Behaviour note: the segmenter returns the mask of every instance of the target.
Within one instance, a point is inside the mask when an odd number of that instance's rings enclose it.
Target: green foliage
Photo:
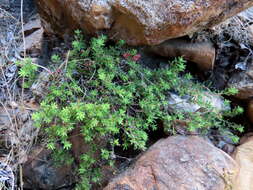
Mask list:
[[[61,59],[60,56],[53,54],[55,55],[52,55],[51,59],[53,63],[57,63],[55,64],[60,63]]]
[[[228,89],[224,90],[223,94],[226,95],[231,96],[229,95],[234,95],[238,93],[238,89],[237,89],[233,87],[229,87],[231,88],[226,88]]]
[[[149,132],[157,129],[156,124],[157,120],[162,120],[167,127],[166,130],[173,131],[175,122],[179,120],[186,121],[190,131],[198,130],[199,132],[208,133],[209,129],[214,127],[220,130],[225,130],[230,127],[233,129],[241,131],[242,127],[224,120],[224,115],[218,112],[207,102],[203,98],[205,95],[206,89],[198,83],[191,82],[192,76],[188,74],[181,76],[181,72],[185,70],[185,63],[184,59],[180,57],[169,63],[166,68],[152,70],[137,63],[140,56],[136,50],[127,49],[124,45],[124,41],[119,41],[115,46],[108,46],[106,36],[101,36],[98,38],[93,38],[89,43],[85,41],[80,31],[76,31],[75,39],[72,43],[73,48],[70,52],[69,57],[62,70],[57,69],[61,61],[59,56],[53,55],[52,60],[55,65],[55,70],[61,73],[61,78],[52,76],[51,85],[46,96],[41,103],[40,110],[33,114],[33,119],[37,127],[43,127],[48,137],[48,148],[54,151],[57,159],[61,162],[67,160],[69,164],[74,160],[70,158],[72,143],[71,145],[70,136],[74,129],[79,129],[85,143],[89,146],[89,150],[81,156],[80,160],[79,173],[81,181],[77,189],[90,189],[92,183],[98,183],[101,176],[99,170],[100,164],[113,159],[113,147],[120,146],[125,149],[132,147],[141,150],[145,150]],[[204,111],[192,113],[185,112],[182,110],[169,111],[168,106],[167,93],[172,90],[182,96],[186,94],[192,96],[192,102],[201,105]],[[35,69],[32,65],[18,64],[21,66],[20,75],[28,79],[33,78]],[[241,108],[226,113],[226,117],[235,115],[242,112]],[[231,94],[235,90],[230,90],[227,94]],[[97,153],[100,153],[101,157],[96,157]],[[56,73],[52,71],[52,75]]]
[[[17,60],[16,65],[22,68],[19,71],[19,75],[20,77],[24,77],[25,80],[23,86],[25,88],[29,88],[33,83],[36,78],[36,74],[38,67],[34,64],[32,63],[32,59],[30,58],[26,58],[20,61],[18,61]]]

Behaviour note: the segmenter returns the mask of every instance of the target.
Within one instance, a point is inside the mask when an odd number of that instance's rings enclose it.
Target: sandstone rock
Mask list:
[[[233,155],[233,157],[238,164],[240,168],[240,170],[233,184],[233,190],[252,190],[253,188],[253,136],[249,137],[251,138],[247,138],[247,139],[244,143],[237,147]]]
[[[181,0],[154,0],[150,1],[142,0],[93,0],[38,0],[37,4],[46,33],[56,33],[62,35],[70,33],[75,29],[80,28],[86,31],[87,33],[92,34],[106,30],[109,35],[113,38],[126,40],[127,43],[133,45],[151,45],[158,44],[168,39],[175,38],[189,34],[205,28],[211,27],[238,13],[243,10],[253,5],[253,1],[249,0],[232,0],[228,1],[220,0],[201,0],[197,1]]]
[[[198,67],[202,70],[212,70],[214,65],[215,57],[215,49],[211,43],[212,42],[199,42],[193,43],[189,41],[181,39],[172,39],[174,40],[169,40],[159,45],[150,47],[149,49],[156,54],[166,57],[174,57],[183,56],[185,60],[187,60],[196,63]]]
[[[112,12],[112,8],[109,4],[109,0],[96,0],[92,1],[88,0],[77,0],[73,1],[67,0],[51,0],[47,1],[43,0],[39,0],[37,3],[42,22],[46,32],[51,33],[65,34],[70,32],[75,29],[80,28],[85,29],[85,31],[89,33],[93,33],[99,30],[108,29],[111,27],[113,20]]]
[[[123,189],[132,190],[149,190],[153,189],[160,190],[191,190],[195,189],[202,190],[224,190],[229,187],[231,183],[238,171],[238,168],[234,160],[224,152],[210,144],[200,137],[196,136],[174,136],[159,141],[149,148],[149,150],[142,155],[131,167],[110,182],[103,190],[119,190]]]

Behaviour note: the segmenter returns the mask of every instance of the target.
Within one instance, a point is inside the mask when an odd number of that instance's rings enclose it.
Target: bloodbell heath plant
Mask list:
[[[145,150],[149,135],[148,134],[157,129],[157,121],[160,120],[167,124],[165,130],[172,131],[176,120],[187,121],[189,130],[194,130],[198,129],[203,135],[208,133],[211,128],[216,128],[219,130],[225,130],[230,128],[241,131],[242,127],[226,120],[222,113],[213,112],[211,106],[206,104],[196,97],[200,97],[206,89],[199,84],[191,82],[192,76],[189,74],[181,75],[185,68],[185,60],[181,57],[176,58],[171,62],[168,63],[166,68],[159,68],[152,70],[138,63],[141,57],[136,50],[129,49],[122,40],[113,45],[108,45],[106,36],[102,36],[86,41],[80,31],[76,31],[72,47],[57,78],[52,76],[47,94],[40,103],[40,107],[39,111],[35,112],[32,117],[35,125],[45,131],[47,138],[47,147],[52,150],[57,160],[61,162],[65,160],[70,164],[74,160],[72,156],[72,145],[70,137],[74,129],[78,129],[83,138],[84,143],[89,147],[88,151],[81,155],[78,172],[79,176],[79,183],[76,188],[81,190],[90,189],[94,183],[99,184],[102,175],[100,171],[100,166],[105,163],[113,165],[113,160],[118,157],[114,151],[114,147],[120,147],[126,151],[129,147],[140,150]],[[206,112],[186,113],[182,110],[178,110],[174,112],[168,110],[168,92],[172,90],[182,96],[187,94],[193,97],[191,102],[200,104]],[[56,55],[52,57],[52,67],[58,68],[64,62]],[[34,76],[28,76],[27,72],[23,73],[27,66],[19,64],[22,76],[34,78]],[[232,110],[231,113],[227,113],[226,117],[235,113]],[[98,152],[101,156],[99,157],[95,156]],[[32,72],[35,68],[31,67],[30,69]]]

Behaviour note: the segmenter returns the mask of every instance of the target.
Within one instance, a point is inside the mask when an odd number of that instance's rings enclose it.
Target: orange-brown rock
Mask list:
[[[248,102],[247,111],[247,115],[250,122],[253,123],[253,100],[251,100]]]
[[[241,145],[237,147],[233,155],[233,157],[239,166],[240,168],[238,175],[234,181],[232,190],[252,190],[253,188],[253,136],[249,137],[246,137],[246,139]]]
[[[196,42],[194,43],[187,40],[181,39],[172,39],[158,45],[150,47],[149,49],[156,54],[166,57],[174,57],[183,56],[185,60],[187,60],[196,63],[198,67],[202,70],[212,70],[214,66],[215,56],[215,49],[212,44],[211,42]]]
[[[159,141],[149,148],[149,150],[142,155],[131,167],[110,182],[103,190],[119,190],[123,189],[132,190],[154,190],[152,189],[161,190],[191,190],[195,189],[202,190],[222,190],[229,189],[234,177],[238,173],[238,169],[237,165],[233,159],[225,153],[200,137],[196,136],[173,136]]]
[[[176,38],[182,36],[195,32],[202,29],[211,27],[238,13],[243,10],[253,5],[253,0],[196,0],[192,1],[186,0],[154,0],[150,1],[144,0],[80,0],[36,0],[42,20],[43,25],[47,33],[56,33],[62,35],[70,33],[76,28],[80,28],[90,34],[94,34],[102,31],[106,31],[113,38],[126,40],[127,43],[133,45],[151,45],[158,44],[168,39]]]

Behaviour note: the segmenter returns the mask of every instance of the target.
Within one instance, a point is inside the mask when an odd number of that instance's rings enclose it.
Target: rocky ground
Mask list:
[[[162,130],[151,135],[150,146],[146,152],[116,150],[120,157],[116,176],[107,168],[103,169],[108,173],[103,185],[92,189],[118,190],[122,189],[133,190],[155,189],[164,190],[175,190],[182,189],[189,190],[193,188],[201,190],[213,189],[222,190],[253,190],[252,156],[253,152],[252,144],[253,102],[253,8],[249,9],[214,27],[211,22],[211,17],[207,19],[211,27],[202,31],[204,21],[194,29],[195,33],[181,38],[172,39],[165,41],[166,35],[171,35],[170,38],[176,38],[175,33],[161,32],[157,35],[150,16],[146,20],[142,18],[144,14],[137,15],[143,23],[137,23],[136,29],[141,30],[138,24],[151,26],[147,31],[152,31],[154,35],[143,35],[140,31],[139,36],[132,36],[136,30],[123,27],[126,22],[122,17],[125,3],[113,5],[122,13],[112,18],[111,8],[98,1],[98,11],[96,6],[89,12],[86,5],[78,7],[77,12],[84,7],[85,11],[84,19],[90,19],[91,25],[84,26],[77,22],[82,20],[75,15],[76,23],[66,19],[61,20],[62,14],[63,7],[68,14],[69,8],[61,4],[48,4],[38,0],[40,17],[32,0],[25,0],[21,11],[21,0],[0,0],[0,121],[0,188],[5,187],[9,189],[74,189],[77,179],[74,172],[76,165],[55,167],[51,152],[45,148],[46,141],[38,128],[34,128],[31,114],[39,108],[37,97],[41,95],[47,81],[40,77],[31,89],[23,91],[21,87],[22,81],[18,74],[18,68],[14,63],[26,56],[32,57],[34,63],[40,66],[41,70],[48,65],[49,58],[56,52],[60,54],[65,54],[69,48],[69,28],[80,26],[91,30],[108,29],[114,21],[112,32],[120,32],[119,38],[124,37],[129,44],[140,45],[152,44],[152,46],[140,46],[138,49],[143,58],[142,62],[147,65],[156,68],[156,64],[161,60],[183,55],[188,62],[187,69],[196,79],[214,90],[222,90],[228,87],[234,87],[240,91],[237,95],[226,97],[232,102],[232,106],[239,105],[245,108],[245,113],[232,119],[239,124],[245,125],[244,133],[238,134],[241,139],[239,143],[232,142],[228,137],[228,133],[221,134],[214,130],[208,136],[202,137],[187,131],[178,124],[176,129],[178,135],[168,137]],[[191,104],[186,97],[180,97],[176,94],[170,93],[168,101],[172,110],[181,109],[197,112],[201,107]],[[78,156],[86,148],[77,132],[75,138],[71,139],[73,146],[73,154]],[[208,94],[206,98],[211,101],[214,107],[221,111],[225,109],[222,97],[215,94]],[[163,18],[155,22],[166,24],[170,21]],[[135,11],[133,4],[128,4],[130,14]],[[149,10],[149,15],[158,9],[158,5]],[[251,5],[249,1],[243,1],[245,7]],[[236,7],[231,5],[230,9],[239,12]],[[126,35],[126,30],[131,30],[131,35]],[[50,21],[48,15],[57,18]],[[129,19],[130,24],[136,24],[134,20]],[[147,7],[138,3],[137,7]],[[227,11],[227,7],[218,11]],[[183,26],[190,26],[187,21]],[[194,14],[190,8],[189,13]],[[188,30],[184,27],[181,31]],[[21,12],[24,16],[22,21]],[[62,10],[58,10],[58,5]]]

